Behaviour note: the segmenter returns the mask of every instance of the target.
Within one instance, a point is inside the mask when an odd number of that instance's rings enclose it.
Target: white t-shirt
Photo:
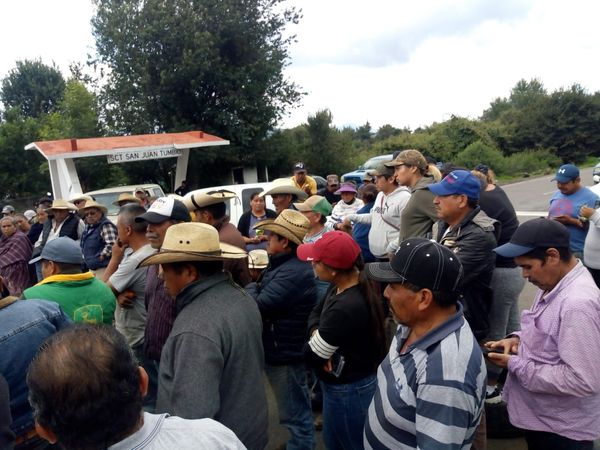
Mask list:
[[[156,251],[148,244],[134,252],[129,248],[125,250],[124,256],[122,261],[115,272],[109,279],[109,283],[119,292],[123,292],[127,290],[133,291],[136,295],[133,300],[133,308],[123,308],[117,303],[115,310],[115,326],[126,338],[128,343],[132,348],[143,343],[147,312],[145,306],[144,295],[147,267],[137,268],[138,264],[144,259]]]
[[[144,424],[139,430],[122,441],[109,447],[109,450],[165,450],[169,449],[186,450],[240,450],[246,448],[231,430],[213,419],[206,419],[189,420],[166,414],[157,415],[144,413]]]

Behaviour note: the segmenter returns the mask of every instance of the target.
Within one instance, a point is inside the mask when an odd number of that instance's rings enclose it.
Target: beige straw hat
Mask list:
[[[93,198],[91,196],[83,194],[78,194],[70,199],[71,204],[72,203],[75,203],[82,200],[89,201],[93,200]]]
[[[263,249],[256,249],[248,252],[248,265],[249,269],[263,269],[267,267],[269,263],[269,259],[267,251]]]
[[[167,229],[162,247],[159,251],[143,260],[138,267],[167,263],[199,261],[212,261],[228,259],[243,258],[247,258],[247,253],[243,250],[235,246],[219,242],[219,237],[218,232],[213,226],[201,223],[188,222],[173,225]]]
[[[112,203],[112,204],[116,206],[120,206],[119,203],[121,202],[136,203],[141,204],[141,200],[130,193],[128,192],[124,192],[120,194],[119,195],[117,199],[117,200]]]
[[[227,190],[203,191],[197,190],[189,193],[184,197],[183,202],[189,211],[194,211],[207,206],[228,201],[229,199],[236,198],[236,193]]]
[[[308,197],[307,193],[303,190],[295,186],[294,182],[289,178],[281,178],[273,181],[269,187],[269,189],[260,193],[259,196],[263,197],[266,195],[283,194],[287,194],[296,195],[299,200],[304,200]]]
[[[303,239],[309,230],[310,224],[309,220],[301,213],[295,210],[285,209],[274,219],[269,219],[261,221],[255,224],[253,229],[260,229],[267,230],[284,237],[299,245],[303,243]]]
[[[107,207],[93,200],[88,200],[90,201],[86,201],[85,205],[83,207],[79,208],[79,212],[81,213],[88,209],[92,208],[96,208],[102,211],[104,213],[102,214],[107,214],[108,209],[107,208]]]
[[[74,204],[68,201],[61,199],[57,199],[53,201],[51,206],[44,211],[49,212],[52,210],[64,210],[77,211],[78,209]]]

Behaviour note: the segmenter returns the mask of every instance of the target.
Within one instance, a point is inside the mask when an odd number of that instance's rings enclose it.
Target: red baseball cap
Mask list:
[[[335,269],[350,269],[354,264],[361,251],[359,246],[348,233],[340,231],[331,231],[324,234],[319,240],[314,243],[309,243],[300,245],[297,250],[297,257],[303,261],[318,261]]]

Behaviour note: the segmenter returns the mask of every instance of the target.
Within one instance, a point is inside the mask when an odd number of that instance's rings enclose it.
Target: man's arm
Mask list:
[[[107,259],[111,257],[112,248],[115,243],[117,239],[117,230],[115,226],[111,223],[105,223],[101,228],[100,232],[101,236],[105,243],[105,245],[100,255],[100,261]]]
[[[600,371],[598,371],[596,355],[600,344],[600,325],[597,315],[581,309],[566,312],[561,318],[560,329],[558,339],[558,351],[561,362],[557,364],[543,364],[524,358],[519,355],[509,357],[508,368],[525,388],[533,392],[580,397],[586,397],[600,392]]]
[[[168,340],[170,360],[166,360],[170,377],[167,387],[159,392],[159,396],[157,400],[157,412],[164,412],[187,419],[214,418],[220,408],[220,381],[222,376],[224,361],[221,349],[212,341],[206,337],[190,333],[185,333]],[[164,348],[163,355],[168,350]],[[163,370],[161,366],[161,375]]]

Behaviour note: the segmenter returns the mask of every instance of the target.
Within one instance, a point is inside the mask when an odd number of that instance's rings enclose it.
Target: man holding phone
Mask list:
[[[522,268],[524,277],[539,288],[531,308],[522,312],[520,330],[501,340],[485,343],[489,349],[503,349],[502,353],[488,353],[489,361],[509,370],[502,397],[507,403],[510,422],[515,426],[524,430],[529,450],[562,449],[593,449],[593,440],[600,438],[600,373],[595,356],[600,345],[600,292],[590,274],[569,248],[571,235],[565,226],[554,220],[539,218],[521,224],[509,242],[495,249],[496,254],[515,258],[516,264]]]

